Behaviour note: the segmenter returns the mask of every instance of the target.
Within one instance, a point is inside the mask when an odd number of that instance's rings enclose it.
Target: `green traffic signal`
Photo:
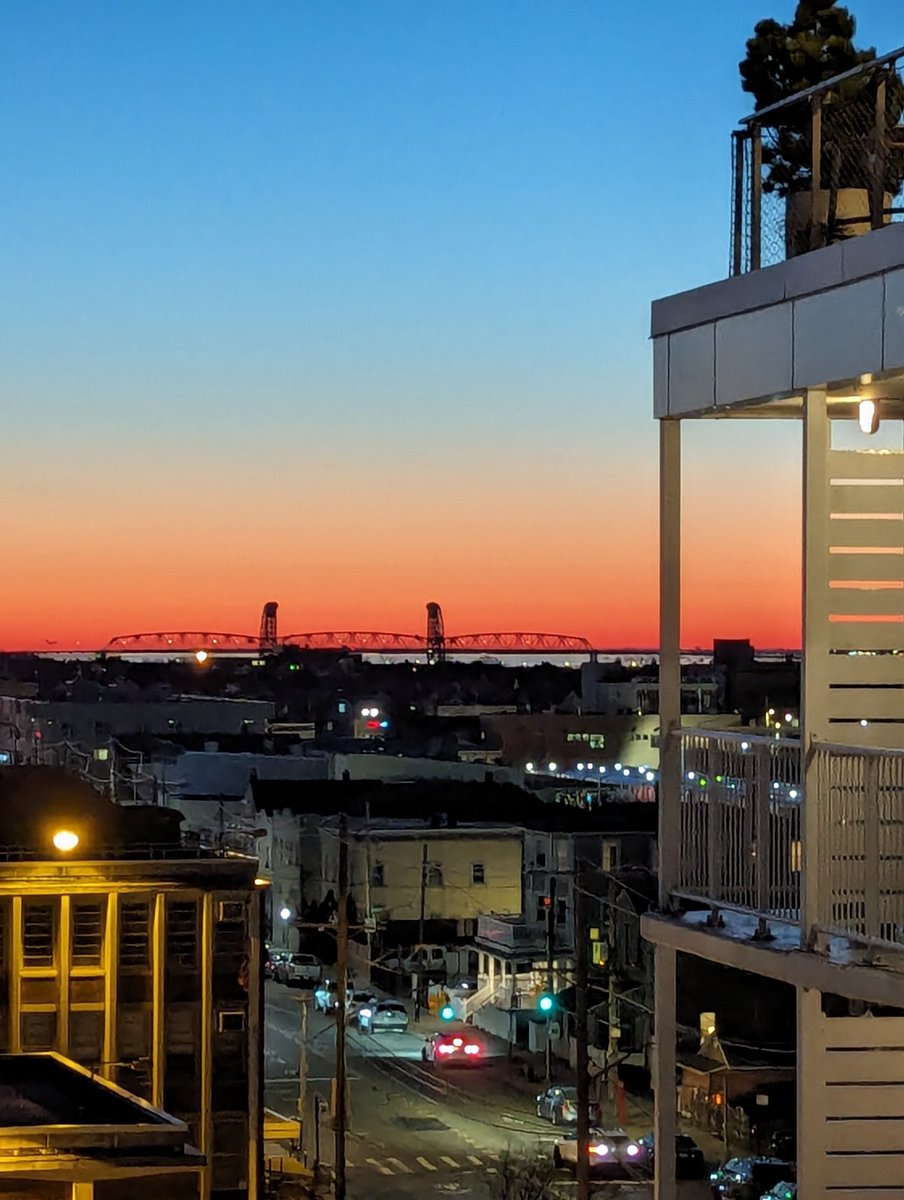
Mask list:
[[[454,1008],[449,1004],[445,1004],[440,1010],[439,1015],[442,1020],[447,1021],[454,1019]]]
[[[554,1006],[554,997],[548,994],[544,994],[539,997],[537,1006],[541,1012],[547,1013],[551,1012]]]

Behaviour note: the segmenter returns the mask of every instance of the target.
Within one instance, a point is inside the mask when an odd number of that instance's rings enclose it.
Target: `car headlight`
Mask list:
[[[637,1143],[631,1143],[627,1145],[625,1152],[628,1157],[633,1158],[638,1156],[642,1153],[641,1148]]]

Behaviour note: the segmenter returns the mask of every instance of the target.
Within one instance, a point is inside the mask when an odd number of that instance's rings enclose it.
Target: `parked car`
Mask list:
[[[447,948],[436,944],[417,945],[405,954],[389,957],[384,961],[387,967],[409,974],[417,974],[444,979],[447,974]]]
[[[797,1200],[797,1184],[793,1182],[781,1182],[773,1186],[768,1192],[763,1194],[761,1200]]]
[[[301,953],[293,953],[277,965],[277,978],[289,986],[299,986],[303,984],[314,984],[320,981],[323,971],[323,965],[317,957],[311,954]]]
[[[422,1053],[422,1060],[443,1067],[460,1066],[467,1067],[480,1065],[486,1061],[485,1046],[468,1026],[462,1029],[444,1030],[434,1033],[426,1038]]]
[[[358,1028],[363,1033],[392,1032],[406,1032],[409,1022],[408,1014],[404,1005],[397,1001],[381,1001],[373,1006],[362,1006],[357,1013]]]
[[[631,1138],[622,1130],[609,1130],[591,1129],[588,1153],[591,1175],[596,1178],[629,1179],[636,1175],[643,1152],[638,1142]],[[578,1141],[576,1134],[565,1134],[555,1142],[553,1150],[553,1163],[556,1168],[564,1168],[577,1171]]]
[[[709,1175],[713,1200],[759,1200],[770,1188],[794,1175],[794,1168],[786,1161],[767,1156],[751,1156],[731,1159]]]
[[[691,1136],[679,1132],[676,1136],[676,1177],[680,1179],[704,1179],[706,1170],[703,1152]],[[655,1163],[654,1135],[652,1132],[638,1139],[643,1152],[642,1159],[643,1165],[652,1175]]]
[[[539,1118],[548,1120],[555,1125],[575,1124],[578,1120],[577,1088],[558,1085],[553,1085],[536,1097],[536,1111]],[[589,1121],[591,1125],[597,1125],[600,1119],[599,1106],[591,1102],[589,1108]]]

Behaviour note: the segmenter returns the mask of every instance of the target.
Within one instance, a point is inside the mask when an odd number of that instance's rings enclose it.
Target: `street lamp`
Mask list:
[[[55,848],[63,852],[68,852],[73,850],[79,845],[79,838],[77,834],[70,830],[61,829],[57,831],[53,836],[52,842]]]
[[[288,921],[291,915],[291,910],[287,906],[283,906],[280,910],[280,916],[283,921]]]

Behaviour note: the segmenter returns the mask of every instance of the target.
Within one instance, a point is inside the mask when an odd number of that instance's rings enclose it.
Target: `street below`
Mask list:
[[[526,1085],[500,1046],[487,1039],[488,1055],[478,1067],[437,1069],[421,1060],[425,1029],[399,1033],[362,1034],[350,1024],[347,1042],[349,1117],[346,1159],[350,1200],[401,1200],[430,1195],[490,1200],[492,1183],[505,1156],[551,1159],[554,1142],[561,1132],[535,1114],[534,1095],[541,1087]],[[307,1076],[303,1147],[308,1166],[317,1157],[326,1168],[333,1165],[334,1137],[329,1110],[335,1067],[335,1017],[314,1012],[310,993],[268,982],[266,995],[265,1104],[270,1111],[288,1119],[297,1116],[300,1086],[301,1004],[307,1004]],[[682,1200],[703,1200],[710,1192],[703,1182],[682,1185]],[[617,1191],[623,1200],[650,1196],[649,1184],[625,1185]],[[574,1181],[563,1171],[559,1185],[563,1196],[574,1195]],[[321,1109],[319,1140],[315,1114]]]

